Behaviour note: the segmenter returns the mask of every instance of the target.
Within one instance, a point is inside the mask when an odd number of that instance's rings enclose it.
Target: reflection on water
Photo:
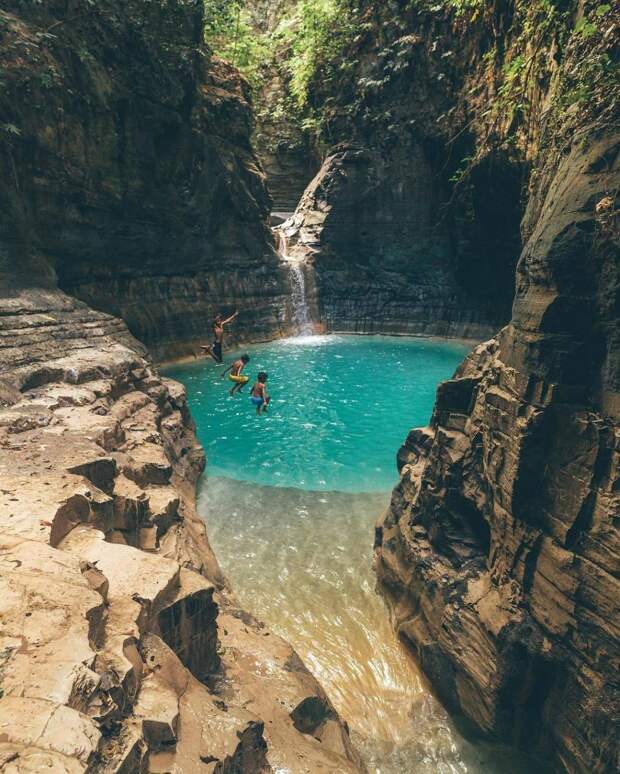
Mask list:
[[[375,593],[371,562],[373,522],[388,502],[389,495],[319,492],[260,486],[219,477],[204,480],[199,500],[214,549],[242,604],[292,644],[326,690],[339,712],[349,723],[353,737],[371,772],[384,774],[470,772],[502,774],[527,770],[506,751],[468,744],[457,734],[441,706],[435,701],[394,636],[381,598]]]

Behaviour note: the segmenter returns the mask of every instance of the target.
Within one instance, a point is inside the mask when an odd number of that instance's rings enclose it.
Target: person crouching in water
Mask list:
[[[250,395],[250,399],[252,403],[256,408],[257,415],[267,412],[268,405],[270,401],[270,397],[267,393],[266,383],[269,375],[263,371],[258,374],[256,383],[252,387]]]
[[[229,371],[229,380],[234,382],[234,386],[228,391],[232,397],[236,392],[240,392],[250,379],[241,372],[250,360],[249,355],[243,355],[238,359],[227,369],[221,374],[222,379]]]

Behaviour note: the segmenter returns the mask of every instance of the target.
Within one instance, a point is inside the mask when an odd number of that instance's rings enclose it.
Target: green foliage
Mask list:
[[[575,26],[574,32],[586,39],[594,35],[599,32],[598,21],[602,19],[612,8],[610,4],[605,3],[599,5],[590,11],[592,13],[584,12],[583,16],[579,19]]]
[[[205,9],[205,38],[217,54],[239,68],[255,87],[261,87],[261,67],[275,63],[287,73],[289,87],[299,110],[303,110],[308,102],[310,83],[320,75],[331,78],[341,65],[340,55],[358,32],[356,4],[350,0],[298,0],[289,4],[281,16],[275,30],[261,32],[251,14],[250,4],[243,0],[203,0]]]
[[[485,7],[486,0],[446,0],[446,4],[456,9],[458,15],[473,11],[475,15]]]
[[[205,38],[209,41],[216,41],[228,37],[235,24],[236,17],[243,4],[234,0],[204,0],[204,30]]]
[[[380,127],[387,137],[396,119],[381,104],[384,94],[390,94],[394,79],[407,72],[418,41],[414,32],[420,18],[436,13],[441,17],[457,17],[462,28],[470,24],[493,29],[495,4],[487,0],[396,0],[375,6],[350,0],[287,0],[276,5],[280,12],[275,24],[266,25],[258,13],[256,0],[205,0],[205,38],[217,53],[237,66],[248,78],[255,91],[259,124],[291,124],[311,134],[320,142],[333,142],[340,134],[339,122],[353,121],[359,126]],[[534,145],[537,127],[530,117],[554,74],[555,64],[567,49],[579,45],[584,51],[554,99],[564,107],[590,100],[594,84],[611,87],[618,73],[613,57],[598,50],[614,13],[612,3],[599,0],[513,0],[508,47],[499,46],[491,34],[490,47],[482,56],[480,76],[468,92],[473,95],[487,83],[494,83],[494,93],[480,115],[481,153],[489,143]],[[368,35],[376,36],[375,66],[360,69],[358,60]],[[475,160],[465,159],[455,173],[455,182],[466,177]],[[347,92],[346,104],[339,96],[344,88]],[[454,51],[441,53],[442,63]],[[270,85],[278,83],[277,95]]]
[[[474,156],[466,156],[461,160],[457,169],[453,175],[449,178],[450,182],[457,184],[461,182],[466,176],[469,172],[472,166],[476,160]]]
[[[516,0],[513,28],[518,33],[512,46],[507,53],[499,73],[497,96],[487,114],[492,134],[500,125],[507,129],[515,129],[527,122],[527,117],[530,113],[532,96],[539,78],[544,76],[548,62],[548,51],[554,48],[563,49],[570,34],[570,22],[573,12],[571,4],[561,3],[556,0]],[[483,60],[487,66],[493,66],[495,55]]]
[[[265,37],[257,34],[252,22],[252,18],[244,0],[204,0],[204,31],[205,39],[218,55],[240,69],[252,84],[256,85],[260,65],[269,58],[270,52]]]
[[[352,3],[341,0],[299,0],[296,5],[294,18],[282,20],[275,34],[288,44],[290,55],[287,66],[290,76],[290,89],[301,109],[307,104],[309,85],[320,74],[328,80],[332,78],[340,65],[342,54],[358,32],[358,18]]]
[[[574,28],[573,45],[578,48],[577,65],[566,73],[553,105],[561,112],[574,105],[579,105],[583,108],[590,109],[607,100],[608,95],[617,93],[620,80],[619,68],[616,57],[611,55],[613,48],[613,41],[603,34],[604,28],[604,17],[612,11],[612,5],[605,3],[594,6],[591,2]]]
[[[609,4],[602,4],[595,9],[595,14],[598,18],[603,16],[611,10],[611,5]]]
[[[575,33],[580,35],[586,38],[590,37],[597,32],[597,27],[595,23],[591,21],[589,21],[586,17],[582,17],[578,22],[575,27]]]
[[[597,52],[584,58],[576,69],[571,74],[571,79],[564,84],[564,88],[555,99],[557,107],[564,110],[572,105],[595,102],[596,92],[604,94],[617,90],[619,81],[618,66],[607,52]]]
[[[8,135],[19,136],[21,135],[21,131],[18,127],[11,123],[0,124],[0,129]]]

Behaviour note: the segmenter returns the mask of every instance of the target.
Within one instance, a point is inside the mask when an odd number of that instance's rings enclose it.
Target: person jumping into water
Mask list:
[[[257,415],[267,412],[268,405],[270,401],[270,397],[267,392],[266,383],[269,375],[265,372],[259,372],[257,378],[256,382],[251,389],[250,398],[251,402],[256,408]]]
[[[222,348],[224,333],[224,326],[233,321],[238,315],[238,311],[234,311],[236,312],[225,320],[221,314],[216,315],[213,325],[213,329],[214,339],[212,345],[201,345],[201,349],[207,352],[215,361],[217,363],[221,364],[223,359],[222,356]]]
[[[250,360],[249,355],[244,355],[237,360],[227,369],[220,374],[222,378],[229,372],[229,380],[234,382],[234,386],[229,390],[229,393],[232,397],[236,392],[240,392],[250,379],[241,372]]]

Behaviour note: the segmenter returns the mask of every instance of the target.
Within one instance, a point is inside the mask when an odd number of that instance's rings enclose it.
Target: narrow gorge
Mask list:
[[[617,197],[620,181],[618,7],[595,0],[52,0],[0,0],[0,772],[311,774],[318,772],[521,774],[532,771],[604,774],[617,770],[620,700],[618,495],[620,350]],[[260,381],[271,401],[254,403],[221,373],[243,354],[253,396]],[[222,366],[206,354],[217,313],[233,318],[224,328]]]

